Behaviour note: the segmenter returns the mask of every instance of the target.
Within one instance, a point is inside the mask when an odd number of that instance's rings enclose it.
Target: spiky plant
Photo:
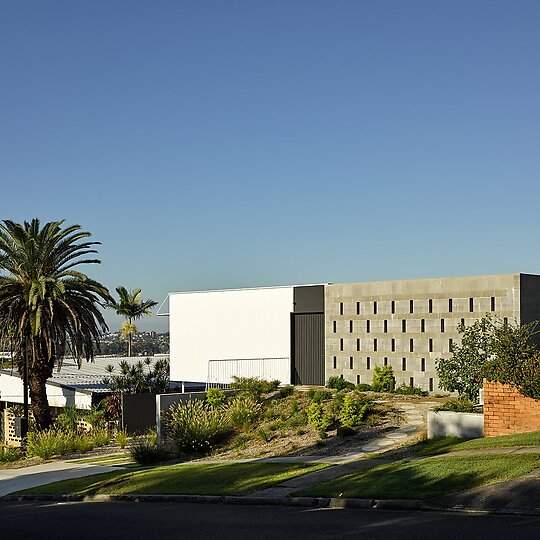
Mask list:
[[[51,376],[55,366],[61,366],[64,354],[69,350],[80,364],[84,357],[87,361],[93,358],[95,343],[99,349],[99,333],[108,329],[99,308],[111,300],[107,288],[75,269],[78,265],[101,263],[98,259],[87,257],[97,252],[93,247],[101,243],[85,240],[92,235],[82,230],[79,225],[63,227],[64,220],[49,222],[42,227],[38,218],[22,224],[9,220],[0,223],[0,340],[10,339],[13,344],[13,353],[20,373],[23,373],[25,348],[28,357],[29,387],[32,410],[38,429],[45,429],[52,423],[46,391],[46,381]]]

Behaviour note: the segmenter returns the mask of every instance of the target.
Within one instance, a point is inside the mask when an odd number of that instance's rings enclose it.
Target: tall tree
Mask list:
[[[85,240],[92,235],[82,230],[79,225],[64,227],[64,220],[49,222],[42,227],[38,219],[20,224],[6,219],[0,225],[0,340],[10,338],[13,344],[13,352],[19,372],[23,374],[25,351],[28,359],[29,385],[32,412],[39,430],[46,428],[52,423],[46,391],[46,381],[51,376],[55,366],[60,367],[65,353],[69,351],[81,365],[83,357],[88,361],[93,358],[94,344],[99,348],[99,335],[108,329],[99,307],[111,301],[107,288],[74,268],[82,264],[98,264],[99,260],[88,256],[98,252],[93,247],[101,243]]]
[[[158,304],[153,300],[142,300],[141,289],[136,289],[132,291],[128,291],[125,287],[121,286],[116,288],[119,298],[118,303],[114,300],[109,303],[109,307],[115,310],[117,314],[124,316],[126,320],[122,326],[121,337],[128,337],[128,356],[132,356],[132,337],[137,331],[134,321],[146,315],[151,315],[151,309]]]

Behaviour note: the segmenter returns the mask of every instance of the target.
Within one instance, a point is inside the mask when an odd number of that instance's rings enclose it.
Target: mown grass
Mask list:
[[[469,440],[456,437],[438,437],[420,442],[410,448],[416,456],[421,456],[437,455],[466,450],[475,450],[511,447],[540,446],[540,431],[526,433],[474,439]]]
[[[540,454],[525,454],[515,455],[501,454],[495,455],[450,456],[428,458],[421,460],[392,463],[346,475],[295,493],[294,495],[328,497],[387,499],[424,499],[461,491],[483,485],[511,479],[521,476],[540,466]]]
[[[199,464],[162,466],[150,469],[132,471],[128,473],[121,471],[96,475],[53,483],[20,492],[38,494],[188,494],[211,495],[242,495],[263,489],[300,475],[326,467],[324,464],[280,464],[276,463],[210,464]]]

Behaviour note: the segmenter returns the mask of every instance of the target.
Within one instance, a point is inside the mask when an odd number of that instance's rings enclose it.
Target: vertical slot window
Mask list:
[[[434,388],[434,385],[433,378],[429,378],[429,391],[432,392],[433,392]]]
[[[370,333],[370,320],[366,320],[366,333]]]
[[[388,357],[384,357],[384,366],[387,366],[388,364]]]
[[[377,301],[374,301],[373,306],[373,313],[376,314],[377,314]]]
[[[405,333],[406,331],[406,322],[407,322],[404,318],[402,321],[402,332]]]
[[[414,340],[411,338],[409,342],[409,350],[410,352],[414,352]]]
[[[449,313],[452,313],[453,311],[453,301],[451,297],[448,301],[448,309]]]
[[[356,350],[359,351],[360,351],[360,338],[357,338],[356,343]]]
[[[492,312],[495,311],[496,307],[495,302],[495,297],[491,297],[491,310]]]
[[[406,371],[407,369],[407,360],[406,358],[402,358],[402,371]]]
[[[434,300],[430,299],[428,301],[428,311],[429,313],[433,313],[433,301]]]
[[[344,305],[342,301],[339,306],[340,314],[341,315],[343,315],[344,311]]]
[[[413,388],[414,386],[414,377],[410,377],[409,382],[410,387]]]
[[[433,340],[431,337],[429,340],[429,352],[433,352]]]
[[[353,322],[354,321],[350,320],[349,325],[349,332],[352,333],[353,333]]]
[[[461,325],[464,326],[465,326],[465,318],[461,318]]]
[[[409,302],[409,311],[411,314],[414,313],[414,301],[411,299]]]
[[[391,348],[392,352],[395,352],[396,348],[396,342],[394,338],[392,338],[391,343]]]
[[[333,333],[336,333],[337,331],[337,321],[333,321]]]
[[[354,360],[352,356],[349,359],[349,367],[352,371],[354,364]]]
[[[376,353],[378,349],[378,343],[376,337],[373,341],[373,349]]]
[[[395,301],[391,301],[391,313],[394,314],[395,314]]]
[[[356,302],[356,314],[359,315],[360,315],[360,302]]]
[[[357,374],[356,379],[357,384],[360,384],[361,378],[360,380],[360,375],[358,375]]]
[[[388,331],[388,321],[386,320],[384,320],[384,333],[387,333]]]
[[[367,370],[371,370],[371,359],[372,358],[368,357],[366,359],[366,368]]]
[[[508,318],[506,317],[504,317],[503,322],[504,326],[507,326],[508,324]]]
[[[333,358],[333,369],[337,369],[337,358],[335,355]]]
[[[453,344],[453,340],[451,337],[449,340],[449,352],[452,352]]]
[[[343,351],[344,349],[344,342],[343,338],[340,338],[340,351]]]
[[[441,333],[444,333],[445,331],[445,320],[443,319],[442,318],[440,323],[441,329]]]
[[[426,362],[425,358],[421,358],[421,371],[424,372],[426,371]]]
[[[469,298],[469,311],[472,312],[474,311],[474,298]]]
[[[425,331],[425,319],[421,319],[421,332],[424,333]]]

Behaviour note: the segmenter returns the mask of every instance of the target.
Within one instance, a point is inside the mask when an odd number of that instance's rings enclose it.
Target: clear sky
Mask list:
[[[170,291],[299,283],[354,281],[516,272],[540,273],[540,31],[540,1],[416,0],[242,0],[106,0],[86,1],[0,0],[0,218],[21,221],[38,216],[43,222],[57,218],[81,225],[100,241],[101,266],[85,270],[112,290],[118,285],[142,288],[144,297],[162,301]],[[153,317],[140,322],[139,329],[167,329],[167,319]],[[119,328],[118,319],[109,316],[112,330]]]

